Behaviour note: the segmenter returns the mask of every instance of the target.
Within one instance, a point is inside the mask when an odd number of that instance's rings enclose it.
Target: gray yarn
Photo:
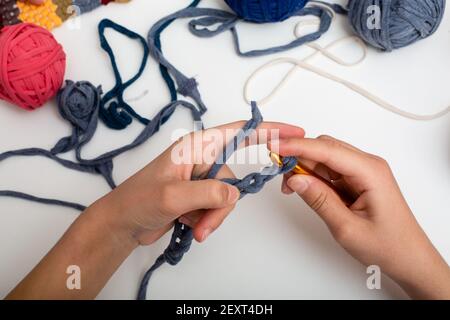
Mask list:
[[[11,197],[30,201],[48,205],[52,205],[74,209],[79,211],[83,211],[87,208],[84,206],[79,204],[58,200],[42,198],[34,196],[24,193],[14,191],[4,190],[5,191],[0,191],[0,197]]]
[[[60,139],[52,149],[30,148],[6,152],[0,155],[0,162],[14,156],[42,156],[53,160],[67,168],[83,172],[98,174],[104,177],[111,188],[116,187],[113,177],[113,159],[119,155],[139,146],[156,133],[175,111],[177,107],[185,107],[191,111],[194,121],[201,122],[201,118],[207,109],[201,98],[198,88],[198,84],[194,78],[188,78],[167,61],[156,45],[155,35],[162,26],[168,23],[164,20],[160,25],[152,28],[149,33],[149,49],[155,60],[165,67],[175,79],[180,94],[193,99],[197,106],[185,101],[180,100],[171,102],[159,112],[145,127],[143,131],[129,144],[108,152],[93,159],[83,159],[82,154],[82,148],[94,137],[99,119],[99,109],[102,92],[101,88],[97,87],[86,81],[77,82],[67,81],[65,86],[58,95],[58,105],[61,116],[72,125],[72,132],[70,136]],[[193,238],[193,234],[191,228],[176,222],[171,242],[168,247],[146,274],[140,286],[138,298],[145,299],[148,282],[152,273],[165,262],[174,265],[180,262],[183,256],[190,248]],[[296,162],[295,158],[285,158],[281,168],[275,166],[267,168],[260,173],[253,173],[242,179],[225,179],[224,181],[238,187],[241,192],[241,198],[247,194],[259,192],[265,184],[276,176],[291,171],[295,166]],[[256,103],[252,103],[252,118],[247,123],[242,130],[225,149],[223,155],[216,163],[208,174],[208,178],[215,178],[218,172],[240,143],[253,132],[263,120]],[[6,190],[0,192],[0,196],[8,196],[37,202],[45,204],[59,205],[84,211],[85,206],[69,202],[37,197],[19,192]],[[226,17],[230,18],[230,14],[224,11],[209,9],[200,9],[199,16],[206,14],[215,14],[219,17]],[[63,159],[57,156],[70,151],[75,151],[76,161],[71,161]],[[240,53],[238,35],[233,26],[232,30],[238,50]],[[241,55],[261,55],[262,51],[252,51]],[[274,48],[267,51],[276,52],[280,48]],[[205,21],[200,19],[199,23],[204,25]],[[214,20],[206,20],[209,24]],[[195,26],[195,21],[190,24]]]
[[[139,288],[137,298],[139,300],[146,300],[148,284],[153,273],[166,262],[173,266],[178,264],[189,250],[193,241],[193,233],[191,228],[176,221],[174,229],[169,245],[148,270],[144,275]],[[284,174],[293,170],[297,164],[297,159],[294,157],[285,157],[282,166],[274,165],[266,168],[259,173],[252,173],[248,175],[243,179],[223,179],[222,181],[235,186],[240,190],[240,199],[249,194],[255,194],[262,190],[266,183],[270,181],[280,174]],[[209,179],[215,179],[220,170],[229,158],[238,148],[245,139],[250,136],[259,125],[263,122],[263,118],[255,102],[252,102],[252,117],[244,126],[229,144],[225,148],[223,152],[218,158],[210,170],[206,178]]]
[[[349,0],[348,12],[350,23],[357,34],[364,40],[371,45],[382,50],[389,51],[407,46],[431,35],[436,31],[440,24],[444,15],[446,0]],[[368,7],[373,5],[379,6],[381,10],[381,28],[370,30],[367,21],[369,17]]]
[[[205,38],[212,37],[229,30],[232,33],[235,50],[239,56],[248,57],[253,57],[260,56],[282,52],[319,39],[329,28],[333,19],[328,12],[323,7],[306,7],[295,13],[294,16],[301,16],[312,15],[320,18],[319,30],[299,38],[288,44],[266,49],[254,50],[244,52],[241,48],[239,37],[236,26],[242,19],[233,13],[217,9],[201,8],[186,8],[165,17],[154,24],[149,33],[148,38],[150,44],[154,42],[158,31],[164,24],[175,19],[186,18],[199,18],[189,21],[189,29],[194,35]],[[154,46],[152,55],[158,59],[161,59],[162,64],[166,66],[170,65],[162,56],[158,48]],[[336,10],[340,13],[345,12],[340,6],[330,5],[332,9]],[[211,30],[207,27],[215,27]],[[178,76],[173,74],[175,78]]]
[[[161,27],[168,22],[178,18],[187,17],[194,17],[207,15],[206,20],[200,20],[200,24],[204,24],[212,25],[222,20],[222,25],[219,26],[216,32],[222,32],[234,24],[235,19],[232,14],[221,10],[209,9],[188,8],[162,19],[151,28],[148,35],[149,52],[160,64],[166,67],[168,72],[174,77],[178,85],[178,92],[185,96],[189,96],[196,101],[198,105],[203,106],[197,86],[197,82],[193,79],[189,79],[172,65],[164,56],[155,43],[156,36]],[[145,300],[147,296],[147,291],[149,282],[154,272],[165,263],[167,263],[173,266],[178,264],[189,250],[194,239],[192,229],[188,226],[181,223],[177,220],[175,223],[174,230],[169,245],[146,272],[143,277],[138,290],[137,300]],[[293,170],[297,163],[296,157],[285,157],[281,168],[276,165],[266,168],[261,173],[252,173],[241,179],[223,179],[223,181],[235,186],[239,189],[241,198],[249,194],[253,194],[261,191],[265,184],[279,175],[287,173]],[[255,102],[252,102],[252,117],[244,126],[229,144],[227,145],[210,170],[206,178],[209,179],[215,179],[220,170],[242,142],[253,133],[256,128],[262,123],[263,118]],[[269,51],[275,51],[279,49],[269,49]],[[239,44],[238,38],[235,38],[237,44]],[[258,55],[258,53],[252,53],[252,55]],[[232,31],[237,37],[237,33]]]
[[[103,176],[110,187],[114,189],[116,185],[112,175],[114,158],[142,144],[157,132],[170,115],[179,107],[183,107],[191,111],[194,121],[201,122],[202,113],[192,104],[186,101],[176,101],[170,103],[160,111],[135,139],[129,144],[106,153],[90,160],[83,159],[81,155],[82,149],[93,137],[97,129],[99,104],[101,92],[101,88],[97,87],[86,81],[77,82],[67,81],[65,86],[58,95],[58,105],[61,116],[71,124],[73,128],[70,136],[60,139],[50,151],[40,148],[30,148],[0,153],[0,162],[9,158],[19,156],[41,156],[52,160],[69,169]],[[9,196],[42,203],[60,204],[75,209],[85,208],[85,206],[57,200],[51,200],[13,191],[0,191],[0,195]],[[57,155],[75,150],[76,162],[61,158]]]
[[[73,6],[75,6],[80,9],[80,12],[78,13],[83,14],[89,12],[101,6],[102,4],[101,0],[73,0],[72,3]]]
[[[67,81],[65,86],[58,95],[58,105],[61,116],[72,124],[73,129],[71,135],[60,139],[50,151],[39,148],[31,148],[6,152],[0,155],[0,161],[15,156],[42,156],[55,161],[69,169],[102,175],[111,188],[115,188],[116,184],[112,175],[114,158],[142,144],[159,130],[161,126],[173,113],[177,107],[181,106],[190,110],[195,121],[201,122],[201,117],[207,109],[201,98],[198,88],[198,84],[194,78],[188,78],[167,61],[160,50],[155,44],[156,38],[160,31],[168,22],[178,18],[185,18],[202,17],[189,23],[189,28],[193,34],[202,37],[211,37],[227,30],[232,32],[236,50],[240,56],[256,56],[283,51],[317,39],[328,29],[331,23],[331,17],[323,8],[305,8],[296,14],[300,16],[310,14],[315,15],[321,18],[319,31],[298,39],[288,45],[262,50],[255,50],[247,52],[241,52],[238,34],[235,27],[239,20],[238,16],[226,11],[213,9],[187,8],[165,18],[154,25],[149,32],[148,38],[150,53],[159,63],[167,68],[170,74],[174,77],[178,87],[177,91],[184,96],[192,98],[198,107],[186,101],[175,101],[170,103],[155,116],[133,142],[92,159],[86,159],[82,157],[82,149],[92,138],[96,132],[99,116],[99,103],[102,94],[101,87],[96,87],[86,81],[77,82]],[[241,181],[227,181],[240,186],[241,191],[246,188],[255,192],[261,189],[264,181],[250,176]],[[96,1],[86,0],[79,0],[73,3],[87,12],[99,5]],[[75,150],[76,162],[63,159],[57,156]],[[206,28],[218,24],[216,31]],[[339,11],[340,6],[333,6],[334,10]],[[29,196],[30,200],[40,198]],[[21,193],[8,193],[13,196]],[[258,187],[252,188],[255,182]]]

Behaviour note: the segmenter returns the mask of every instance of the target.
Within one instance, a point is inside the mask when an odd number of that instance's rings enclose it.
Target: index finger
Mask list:
[[[279,139],[302,138],[305,136],[305,132],[303,128],[283,123],[277,122],[262,122],[254,131],[255,139],[247,139],[244,145],[239,146],[240,148],[245,147],[256,144],[265,144],[270,140]],[[206,132],[213,130],[220,132],[223,136],[227,136],[227,131],[231,132],[241,130],[245,124],[245,120],[232,123],[228,124],[219,126],[211,129],[206,130]],[[229,138],[228,140],[224,140],[224,145],[230,142]],[[233,138],[234,134],[230,137]]]
[[[299,139],[294,138],[292,139],[283,139],[276,141],[269,142],[269,149],[276,150],[283,156],[293,156],[308,160],[314,161],[325,165],[336,172],[348,178],[356,178],[366,186],[369,186],[373,174],[370,163],[370,157],[366,154],[347,148],[332,140],[324,139],[311,139],[307,138]]]

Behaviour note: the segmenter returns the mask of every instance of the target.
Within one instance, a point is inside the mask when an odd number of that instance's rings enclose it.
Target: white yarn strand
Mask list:
[[[428,115],[421,115],[405,111],[397,107],[356,84],[316,67],[308,62],[314,58],[320,55],[324,56],[339,65],[350,67],[355,66],[366,60],[368,49],[364,42],[358,36],[347,36],[336,40],[324,47],[316,43],[310,43],[306,45],[315,51],[302,60],[293,58],[279,58],[268,62],[257,69],[249,76],[244,86],[244,99],[249,105],[254,99],[250,99],[249,88],[255,78],[265,71],[275,66],[288,63],[294,65],[292,69],[288,71],[281,81],[272,89],[268,95],[257,101],[258,105],[262,106],[270,102],[287,83],[297,70],[299,68],[312,72],[322,77],[340,84],[359,94],[384,109],[401,116],[407,118],[420,121],[430,121],[447,115],[450,111],[450,106],[437,113]],[[355,61],[346,61],[331,52],[332,49],[346,41],[352,41],[361,48],[362,53],[361,57]],[[295,36],[299,38],[301,28],[305,26],[318,26],[318,21],[306,20],[298,23],[295,28]],[[315,3],[311,5],[326,7],[334,21],[335,13],[330,8],[321,4]]]

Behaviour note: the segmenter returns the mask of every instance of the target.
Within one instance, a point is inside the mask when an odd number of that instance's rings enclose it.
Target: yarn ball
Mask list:
[[[40,107],[56,95],[63,82],[66,64],[66,56],[61,45],[58,43],[50,32],[43,28],[29,23],[23,23],[5,27],[0,31],[0,98],[27,110],[33,110]]]
[[[102,91],[100,87],[96,87],[88,81],[84,81],[74,82],[70,80],[67,80],[64,87],[58,92],[58,101],[59,111],[62,117],[71,123],[74,127],[78,128],[82,131],[86,131],[93,117],[97,115]]]
[[[224,0],[236,14],[245,20],[258,23],[275,22],[280,22],[290,17],[305,6],[309,0]]]
[[[431,35],[437,30],[443,18],[446,0],[350,0],[348,5],[349,9],[349,19],[352,26],[356,33],[364,40],[371,45],[385,51],[390,51],[407,46]],[[374,5],[378,6],[380,15],[379,25],[374,29],[376,13]]]

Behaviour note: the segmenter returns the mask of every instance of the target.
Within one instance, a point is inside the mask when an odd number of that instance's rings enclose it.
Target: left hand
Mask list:
[[[239,198],[239,192],[237,188],[220,181],[220,179],[234,177],[233,172],[225,165],[215,179],[204,180],[217,156],[222,150],[226,143],[225,138],[233,138],[228,130],[236,131],[241,129],[245,122],[238,122],[213,129],[194,133],[188,135],[174,144],[148,165],[109,194],[95,203],[88,211],[104,212],[109,221],[114,224],[116,231],[118,226],[133,238],[140,245],[150,245],[172,228],[174,222],[178,219],[183,223],[193,228],[195,239],[200,242],[204,241],[209,235],[217,229],[233,209]],[[263,123],[256,131],[277,129],[281,138],[304,138],[304,129],[288,125],[276,123]],[[188,158],[181,164],[175,164],[173,156],[180,147],[187,147]],[[215,156],[211,159],[206,159],[207,155],[211,156],[211,150],[215,150]],[[259,137],[258,144],[266,144],[264,138]],[[201,143],[193,147],[193,141]]]

